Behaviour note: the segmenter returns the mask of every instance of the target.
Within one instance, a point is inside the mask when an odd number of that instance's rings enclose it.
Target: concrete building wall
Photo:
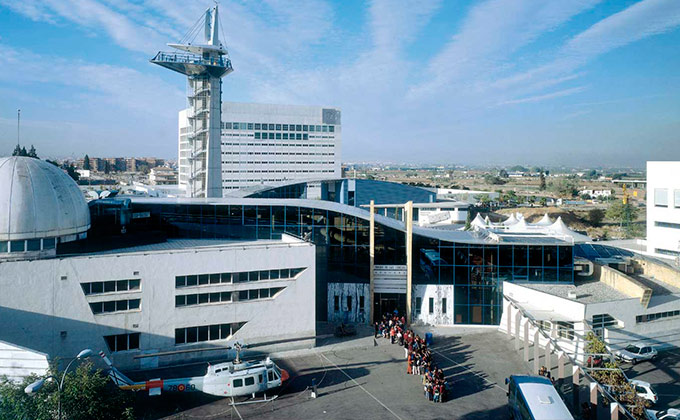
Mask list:
[[[680,257],[680,161],[669,162],[647,162],[647,242],[648,252],[667,257]]]
[[[313,245],[305,243],[255,242],[186,250],[164,251],[66,257],[43,260],[0,263],[0,317],[3,321],[0,340],[48,354],[50,358],[70,358],[84,348],[109,352],[102,336],[140,332],[140,350],[113,353],[113,361],[124,369],[139,368],[140,362],[132,358],[141,351],[152,352],[197,347],[224,346],[228,340],[209,341],[175,346],[175,328],[218,324],[247,323],[230,339],[247,343],[314,336],[315,332],[315,254]],[[289,280],[272,280],[175,288],[175,275],[239,272],[282,268],[305,268],[296,278]],[[274,298],[240,302],[206,304],[176,308],[175,297],[180,294],[230,291],[235,295],[239,290],[284,287]],[[80,283],[140,278],[140,290],[97,294],[85,296]],[[89,303],[124,299],[141,299],[140,309],[94,315]],[[161,364],[171,361],[163,358]]]
[[[660,348],[680,346],[680,315],[662,318],[646,322],[638,322],[637,318],[644,315],[662,313],[671,313],[675,311],[680,311],[680,295],[664,295],[652,296],[648,307],[644,308],[638,299],[633,298],[629,299],[589,304],[586,308],[586,321],[592,322],[593,315],[608,314],[620,322],[620,326],[607,328],[606,340],[612,348],[617,349],[632,343],[643,341],[654,345]]]

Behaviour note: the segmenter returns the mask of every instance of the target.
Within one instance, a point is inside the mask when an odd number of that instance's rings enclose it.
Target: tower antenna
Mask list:
[[[17,147],[20,148],[20,114],[21,110],[19,108],[17,111]]]

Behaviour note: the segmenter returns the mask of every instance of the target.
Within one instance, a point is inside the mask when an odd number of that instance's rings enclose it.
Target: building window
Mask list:
[[[433,314],[434,312],[434,298],[429,298],[429,314]]]
[[[571,340],[575,339],[574,338],[574,322],[567,322],[559,321],[556,322],[557,328],[557,333],[559,337]]]
[[[365,303],[364,296],[359,296],[359,310],[361,311],[365,310],[364,303]]]
[[[141,299],[131,299],[129,300],[118,300],[114,301],[94,302],[89,303],[89,304],[94,315],[108,313],[131,311],[135,311],[140,309]]]
[[[347,296],[347,310],[350,311],[352,310],[352,298],[351,296]]]
[[[654,224],[657,227],[663,227],[667,228],[680,229],[680,223],[676,223],[664,222],[655,221]]]
[[[538,322],[537,320],[538,327],[542,330],[546,332],[550,335],[551,331],[552,325],[550,321],[540,320]]]
[[[104,339],[110,352],[116,352],[139,349],[140,341],[140,333],[131,333],[129,334],[124,334],[104,336]]]
[[[676,189],[675,191],[674,189],[674,207],[676,208],[680,208],[680,189]]]
[[[442,314],[446,314],[447,312],[447,300],[446,298],[442,298]]]
[[[422,298],[420,297],[416,297],[415,302],[415,312],[416,316],[419,316],[421,314]]]
[[[335,295],[334,298],[334,312],[339,312],[340,308],[340,297],[337,295]]]
[[[655,251],[658,254],[673,256],[680,256],[680,251],[676,251],[659,248],[656,248]]]
[[[176,276],[175,284],[177,288],[210,285],[221,283],[234,283],[254,281],[260,281],[272,279],[294,279],[306,268],[285,268],[283,269],[278,269],[248,272],[224,273],[218,273],[191,275]]]
[[[657,207],[668,207],[668,189],[664,188],[655,188],[654,191],[654,205]]]
[[[657,312],[659,313],[645,314],[636,316],[636,323],[643,323],[650,322],[658,320],[663,320],[669,318],[675,318],[680,316],[680,310],[673,310],[675,311]]]
[[[116,280],[97,282],[89,282],[81,283],[81,287],[85,295],[89,295],[103,293],[122,292],[139,291],[140,289],[141,279],[130,279],[128,280]]]
[[[218,324],[180,328],[175,329],[175,343],[176,345],[180,344],[193,343],[205,341],[210,341],[226,339],[237,332],[247,322],[239,322],[241,323],[222,324]]]

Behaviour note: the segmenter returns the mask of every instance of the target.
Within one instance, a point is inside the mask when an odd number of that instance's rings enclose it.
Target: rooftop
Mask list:
[[[604,302],[620,300],[635,299],[620,292],[602,282],[595,280],[590,281],[577,281],[574,285],[569,284],[539,283],[521,283],[522,286],[535,290],[553,295],[558,297],[575,301],[585,304],[599,303]],[[571,291],[576,293],[576,299],[568,297]]]
[[[286,240],[254,240],[250,241],[246,240],[210,239],[169,239],[163,242],[100,251],[72,254],[61,255],[60,257],[90,256],[96,256],[126,254],[141,253],[145,254],[154,253],[193,252],[210,251],[235,248],[264,248],[284,246],[310,246],[312,245],[292,237],[286,237]]]

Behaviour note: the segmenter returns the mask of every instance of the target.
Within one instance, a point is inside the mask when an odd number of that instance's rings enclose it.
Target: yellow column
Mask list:
[[[369,318],[373,323],[377,320],[374,313],[375,306],[374,299],[375,301],[374,272],[375,241],[375,209],[374,200],[370,200],[370,204],[369,241],[369,261],[370,272],[369,295],[370,314]]]
[[[406,263],[407,267],[406,298],[406,319],[407,324],[411,324],[412,310],[412,306],[411,302],[412,296],[412,255],[413,241],[412,237],[413,221],[413,201],[408,201],[404,207],[404,213],[406,228]]]

